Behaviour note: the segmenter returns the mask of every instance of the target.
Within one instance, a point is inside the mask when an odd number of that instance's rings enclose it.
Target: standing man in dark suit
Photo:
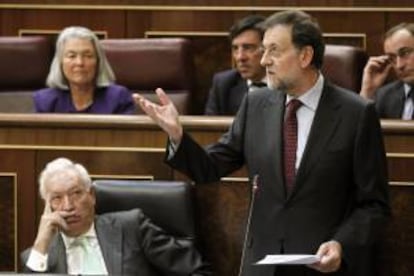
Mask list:
[[[414,27],[414,23],[402,23],[386,31],[384,42],[384,55],[380,56],[371,57],[364,69],[362,85],[360,94],[365,98],[370,99],[375,101],[377,110],[381,118],[388,118],[409,120],[414,119]],[[392,69],[396,73],[397,80],[383,86],[382,87]]]
[[[168,162],[174,168],[187,174],[198,183],[213,182],[246,164],[250,179],[257,178],[258,188],[256,192],[242,261],[241,275],[270,276],[322,275],[377,276],[372,251],[379,233],[390,213],[388,194],[387,169],[380,124],[373,104],[363,100],[357,94],[329,83],[320,72],[324,51],[322,33],[316,21],[306,13],[299,11],[283,11],[270,16],[263,24],[265,30],[262,63],[266,68],[269,85],[272,89],[248,94],[227,133],[216,143],[204,149],[199,145],[182,129],[176,109],[161,88],[157,90],[161,105],[150,102],[139,95],[134,95],[135,99],[151,118],[167,132],[170,140]],[[320,260],[308,266],[267,266],[254,264],[268,254],[316,254]],[[297,109],[296,113],[292,110],[294,105]]]
[[[140,209],[133,209],[129,211],[109,213],[95,217],[95,195],[88,172],[83,166],[64,158],[59,158],[49,163],[41,174],[39,181],[39,191],[45,202],[45,208],[41,219],[37,236],[32,248],[22,254],[22,262],[25,266],[24,271],[66,274],[121,275],[137,275],[144,276],[167,275],[210,275],[202,261],[200,256],[191,243],[178,242],[154,224],[144,215]]]
[[[258,15],[250,15],[242,19],[232,26],[229,32],[229,38],[231,42],[232,53],[232,57],[236,68],[217,73],[213,76],[213,80],[205,110],[205,115],[226,115],[231,116],[235,115],[238,110],[242,100],[248,91],[252,91],[266,85],[265,74],[265,69],[260,65],[261,53],[260,48],[263,35],[262,29],[258,26],[265,18]]]

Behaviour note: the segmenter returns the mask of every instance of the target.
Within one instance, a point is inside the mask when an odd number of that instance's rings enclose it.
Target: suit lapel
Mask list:
[[[56,234],[53,239],[50,245],[49,250],[48,271],[52,273],[66,274],[68,271],[66,253],[66,249],[62,238],[60,234]]]
[[[122,275],[122,246],[123,234],[121,228],[115,225],[114,221],[109,219],[108,217],[104,218],[101,216],[97,216],[95,223],[95,226],[100,247],[101,247],[102,252],[108,272],[108,274],[117,275]]]
[[[245,95],[247,94],[248,88],[246,81],[240,77],[236,85],[231,88],[229,97],[228,98],[229,101],[228,104],[229,109],[234,113],[237,112],[238,109]]]
[[[322,152],[333,135],[341,119],[338,110],[341,104],[332,97],[332,93],[336,93],[329,84],[325,84],[315,115],[310,131],[308,139],[297,174],[295,182],[295,186],[292,194],[293,196],[303,183],[306,176],[311,170],[314,165],[318,163],[318,159]]]
[[[398,83],[400,84],[396,91],[395,92],[397,95],[395,97],[391,97],[390,100],[390,107],[389,112],[392,113],[390,117],[393,118],[402,118],[404,107],[406,95],[405,97],[404,85],[402,83]]]
[[[267,99],[267,104],[263,110],[263,122],[270,125],[265,125],[265,130],[269,132],[267,134],[270,139],[269,144],[270,142],[269,151],[276,153],[272,161],[271,159],[271,168],[276,168],[276,174],[275,174],[277,181],[274,183],[280,183],[283,185],[274,185],[277,190],[277,194],[285,195],[285,188],[283,176],[282,159],[283,161],[282,150],[282,135],[283,129],[284,109],[285,109],[284,105],[286,96],[283,92],[277,91],[270,91],[268,101]]]

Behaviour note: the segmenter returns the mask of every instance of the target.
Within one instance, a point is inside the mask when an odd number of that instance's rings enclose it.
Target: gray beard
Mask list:
[[[286,94],[289,94],[285,91],[288,91],[289,87],[289,85],[288,85],[284,82],[279,82],[278,86],[274,86],[272,83],[268,82],[268,88],[274,90],[278,90]]]

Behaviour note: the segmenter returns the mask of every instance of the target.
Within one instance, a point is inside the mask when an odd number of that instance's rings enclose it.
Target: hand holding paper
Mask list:
[[[321,244],[316,255],[320,256],[320,261],[314,264],[310,264],[309,267],[324,273],[335,272],[340,268],[342,259],[342,247],[340,243],[334,240],[332,240]]]

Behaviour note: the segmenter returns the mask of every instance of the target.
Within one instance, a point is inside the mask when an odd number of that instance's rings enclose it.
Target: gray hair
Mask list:
[[[45,186],[47,181],[54,176],[62,172],[71,172],[78,176],[81,181],[87,189],[90,189],[92,185],[92,182],[88,172],[85,167],[80,164],[72,162],[72,161],[66,158],[61,157],[54,160],[48,163],[41,173],[39,179],[39,193],[42,199],[46,200],[46,188]]]
[[[93,45],[97,55],[97,62],[96,85],[98,87],[104,87],[108,86],[116,80],[112,69],[108,61],[97,36],[92,31],[87,28],[79,26],[71,26],[62,30],[57,39],[56,44],[56,48],[54,57],[52,61],[46,83],[48,87],[62,89],[70,89],[62,70],[62,63],[64,46],[67,40],[76,38],[89,40]]]

